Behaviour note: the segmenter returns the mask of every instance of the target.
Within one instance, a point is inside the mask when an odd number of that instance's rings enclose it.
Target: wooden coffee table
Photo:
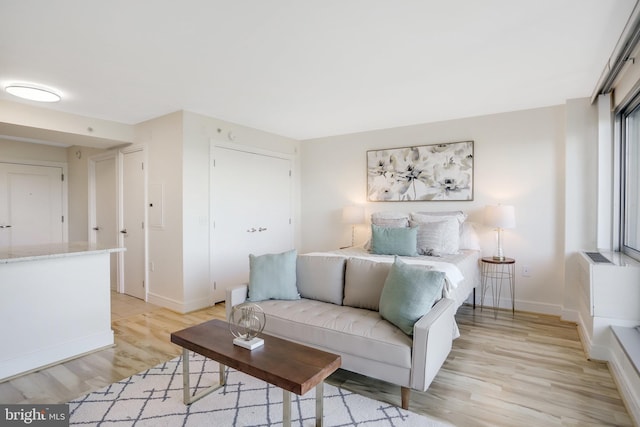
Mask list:
[[[302,396],[314,387],[316,388],[316,426],[322,426],[323,418],[323,388],[324,380],[341,366],[341,356],[333,354],[265,334],[260,335],[264,340],[263,346],[253,350],[247,350],[232,343],[233,337],[230,332],[227,322],[215,319],[171,334],[171,341],[183,348],[182,360],[183,364],[183,399],[185,404],[190,404],[224,385],[224,367],[227,366],[267,382],[283,390],[283,426],[291,426],[291,392]],[[189,378],[189,350],[220,363],[219,383],[191,397]]]

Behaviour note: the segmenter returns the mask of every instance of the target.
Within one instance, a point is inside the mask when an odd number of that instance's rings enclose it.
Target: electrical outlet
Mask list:
[[[522,266],[522,276],[525,277],[530,277],[531,275],[531,268],[528,266]]]
[[[155,268],[155,265],[153,261],[152,260],[149,264],[149,266],[150,272],[154,272]]]

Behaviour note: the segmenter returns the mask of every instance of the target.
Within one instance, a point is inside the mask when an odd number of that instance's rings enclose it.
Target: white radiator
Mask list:
[[[579,257],[580,273],[580,331],[589,357],[595,359],[608,360],[611,335],[610,326],[634,326],[640,323],[640,263],[622,253],[614,252],[607,252],[595,253],[581,252]]]

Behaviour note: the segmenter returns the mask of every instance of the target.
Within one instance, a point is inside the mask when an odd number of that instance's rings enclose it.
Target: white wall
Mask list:
[[[183,218],[182,207],[182,142],[183,116],[180,111],[144,122],[136,126],[136,143],[144,145],[147,153],[147,173],[148,185],[161,184],[164,190],[163,211],[164,227],[148,227],[148,245],[149,263],[154,265],[153,271],[149,271],[149,281],[147,285],[148,301],[158,305],[169,307],[177,311],[182,311],[184,299],[182,252],[183,254],[182,225]]]
[[[578,296],[580,287],[579,278],[578,251],[585,250],[596,250],[597,225],[598,145],[598,114],[596,105],[591,105],[588,99],[567,100],[566,113],[565,169],[564,183],[567,190],[565,196],[565,233],[564,237],[566,260],[564,304],[563,318],[578,322],[577,313],[579,306]]]
[[[108,151],[102,149],[78,146],[73,146],[66,149],[66,159],[68,166],[68,186],[69,196],[68,201],[69,241],[88,241],[88,197],[89,193],[88,180],[88,160],[91,156]]]
[[[162,185],[164,190],[164,227],[149,227],[149,263],[154,265],[154,271],[149,272],[149,301],[182,312],[192,311],[207,306],[211,303],[211,289],[209,266],[210,254],[209,211],[210,179],[209,154],[212,141],[218,140],[297,156],[299,142],[293,140],[235,124],[189,112],[180,111],[136,125],[136,142],[144,144],[148,152],[148,185]],[[294,222],[299,225],[299,179],[295,178]],[[294,160],[294,175],[299,176],[298,162]],[[298,225],[295,240],[300,241]]]
[[[544,108],[476,117],[304,141],[301,145],[302,189],[302,251],[331,250],[350,243],[350,228],[340,223],[342,206],[356,203],[365,205],[368,214],[375,211],[462,210],[468,213],[470,221],[481,222],[484,205],[497,203],[514,204],[518,228],[504,232],[505,255],[516,258],[516,309],[560,315],[562,311],[564,275],[564,188],[565,106]],[[366,202],[366,150],[461,141],[474,139],[474,200],[469,202]],[[484,253],[489,256],[494,252],[493,231],[480,226]],[[358,226],[356,244],[367,240],[369,233],[368,226]],[[530,267],[531,277],[522,277],[520,268],[525,265]]]
[[[63,163],[67,161],[67,152],[66,148],[40,144],[30,143],[20,141],[16,141],[0,138],[0,159],[5,160],[20,160],[41,161],[58,162]]]

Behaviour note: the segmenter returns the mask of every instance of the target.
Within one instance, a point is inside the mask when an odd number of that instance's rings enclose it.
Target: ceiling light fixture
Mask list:
[[[6,92],[21,98],[41,102],[57,102],[61,100],[61,96],[54,91],[49,89],[28,84],[19,83],[15,84],[11,84],[5,87]]]

